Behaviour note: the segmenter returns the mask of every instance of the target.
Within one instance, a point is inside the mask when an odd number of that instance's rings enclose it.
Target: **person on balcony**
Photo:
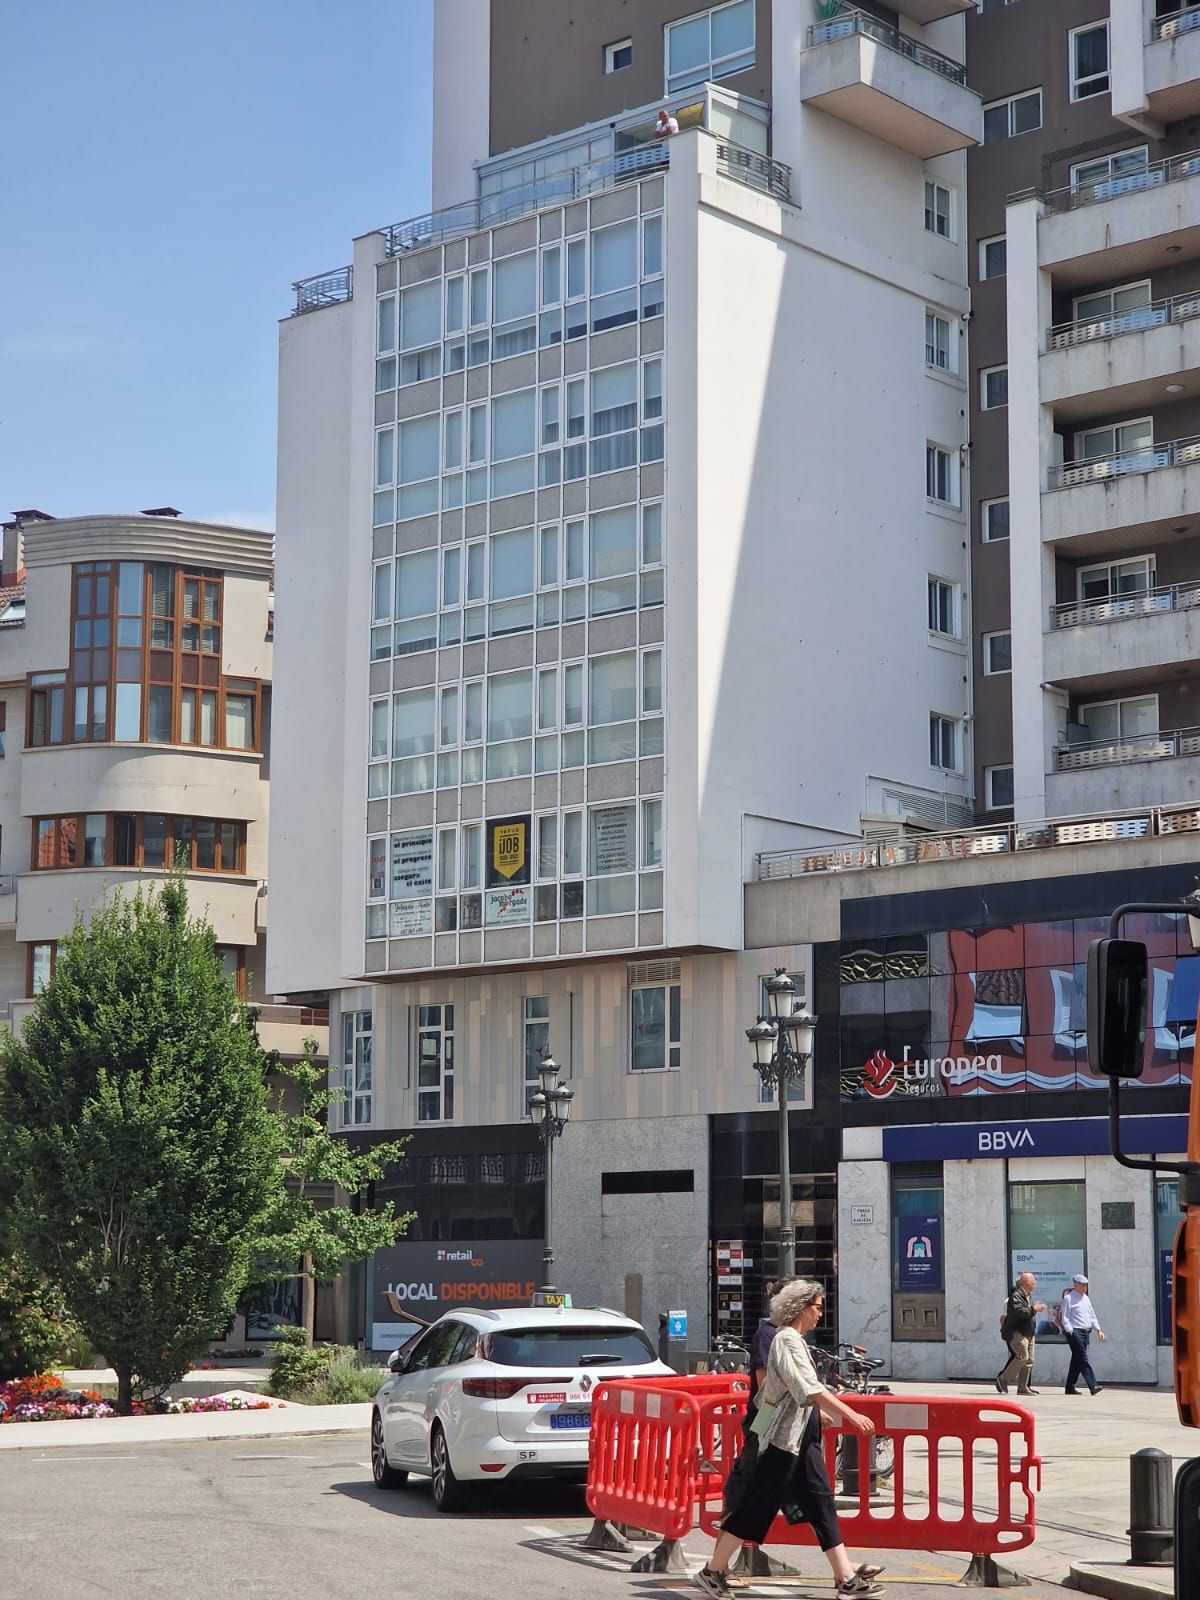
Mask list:
[[[754,1428],[759,1437],[760,1454],[744,1493],[722,1522],[712,1556],[694,1580],[705,1593],[719,1600],[732,1595],[727,1575],[730,1562],[742,1543],[763,1544],[776,1517],[786,1503],[789,1520],[808,1521],[833,1571],[836,1596],[875,1597],[885,1592],[876,1580],[883,1569],[874,1565],[853,1566],[844,1544],[821,1447],[821,1412],[868,1438],[876,1432],[873,1420],[824,1388],[814,1368],[803,1336],[819,1323],[824,1309],[824,1288],[812,1279],[798,1278],[786,1283],[770,1302],[770,1320],[778,1331],[771,1345]]]
[[[677,119],[665,106],[659,111],[654,131],[656,138],[666,138],[679,132],[679,125]]]

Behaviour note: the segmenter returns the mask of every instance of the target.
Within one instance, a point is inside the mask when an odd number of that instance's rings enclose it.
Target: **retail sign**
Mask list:
[[[869,1100],[887,1099],[896,1094],[906,1097],[942,1096],[946,1083],[963,1091],[986,1079],[998,1080],[1003,1074],[1003,1059],[999,1054],[913,1057],[910,1046],[904,1046],[900,1061],[894,1061],[884,1049],[879,1049],[863,1064],[860,1075],[862,1096]]]
[[[856,1225],[872,1225],[874,1221],[874,1208],[872,1204],[858,1204],[851,1207],[851,1224]]]
[[[389,909],[389,935],[393,938],[427,935],[432,932],[433,914],[433,903],[431,899],[391,902]]]
[[[993,1159],[1020,1156],[1102,1155],[1109,1153],[1108,1119],[1098,1117],[1005,1123],[993,1122],[962,1122],[887,1128],[882,1129],[883,1158],[889,1162],[907,1161]],[[1131,1153],[1164,1155],[1187,1149],[1187,1117],[1181,1115],[1122,1118],[1122,1148]]]
[[[686,1310],[670,1310],[668,1314],[668,1338],[672,1341],[686,1341],[688,1334],[688,1314]]]
[[[510,888],[486,890],[484,897],[484,926],[490,928],[530,923],[532,914],[532,896],[529,887],[515,886]]]
[[[374,1294],[371,1308],[370,1341],[372,1349],[392,1349],[409,1338],[421,1325],[430,1323],[456,1306],[507,1307],[531,1305],[542,1270],[542,1241],[425,1242],[402,1240],[376,1253],[373,1259]]]
[[[418,830],[410,832],[391,835],[391,880],[390,899],[399,900],[432,894],[433,870],[433,830]]]
[[[589,873],[595,875],[636,871],[635,807],[630,804],[595,808],[590,812]]]
[[[1060,1335],[1059,1308],[1062,1296],[1072,1285],[1074,1274],[1083,1274],[1086,1270],[1083,1249],[1025,1249],[1012,1251],[1010,1281],[1014,1283],[1022,1273],[1032,1273],[1037,1280],[1034,1295],[1035,1301],[1044,1303],[1046,1309],[1036,1314],[1035,1332],[1038,1337]]]
[[[942,1218],[936,1215],[905,1216],[898,1219],[896,1230],[897,1266],[897,1288],[899,1292],[940,1292],[944,1290],[942,1235]]]
[[[528,885],[530,878],[530,858],[529,841],[531,818],[527,815],[492,820],[487,823],[487,870],[486,887],[493,888],[514,884]]]

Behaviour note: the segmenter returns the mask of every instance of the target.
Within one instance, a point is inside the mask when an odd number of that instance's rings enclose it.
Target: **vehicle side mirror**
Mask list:
[[[387,1364],[388,1368],[392,1373],[397,1374],[401,1372],[405,1364],[405,1360],[403,1354],[399,1349],[392,1352],[388,1359]]]
[[[1089,947],[1087,965],[1087,1037],[1089,1065],[1093,1073],[1113,1079],[1140,1078],[1144,1069],[1144,1044],[1147,1013],[1148,977],[1147,946],[1137,941],[1107,938],[1094,941]]]

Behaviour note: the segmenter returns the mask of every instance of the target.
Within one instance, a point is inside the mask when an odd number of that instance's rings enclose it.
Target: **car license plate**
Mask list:
[[[569,1411],[561,1411],[550,1416],[550,1427],[555,1430],[576,1429],[590,1427],[590,1411],[573,1412]]]

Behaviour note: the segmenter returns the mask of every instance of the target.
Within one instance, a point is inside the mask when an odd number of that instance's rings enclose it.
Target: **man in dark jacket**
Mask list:
[[[778,1331],[767,1316],[763,1316],[750,1342],[750,1363],[749,1374],[751,1390],[746,1413],[743,1419],[743,1442],[741,1450],[727,1479],[724,1491],[724,1509],[728,1514],[739,1501],[752,1474],[758,1458],[758,1436],[751,1431],[752,1425],[757,1408],[757,1393],[765,1379],[771,1343]],[[768,1310],[771,1300],[783,1283],[769,1281],[765,1286],[765,1300]]]
[[[1037,1394],[1031,1385],[1035,1354],[1035,1316],[1045,1309],[1045,1304],[1031,1299],[1037,1282],[1033,1273],[1024,1272],[1018,1276],[1007,1300],[1002,1325],[1002,1335],[1010,1351],[1010,1359],[994,1380],[997,1391],[1006,1394],[1011,1380],[1016,1379],[1018,1394]]]

